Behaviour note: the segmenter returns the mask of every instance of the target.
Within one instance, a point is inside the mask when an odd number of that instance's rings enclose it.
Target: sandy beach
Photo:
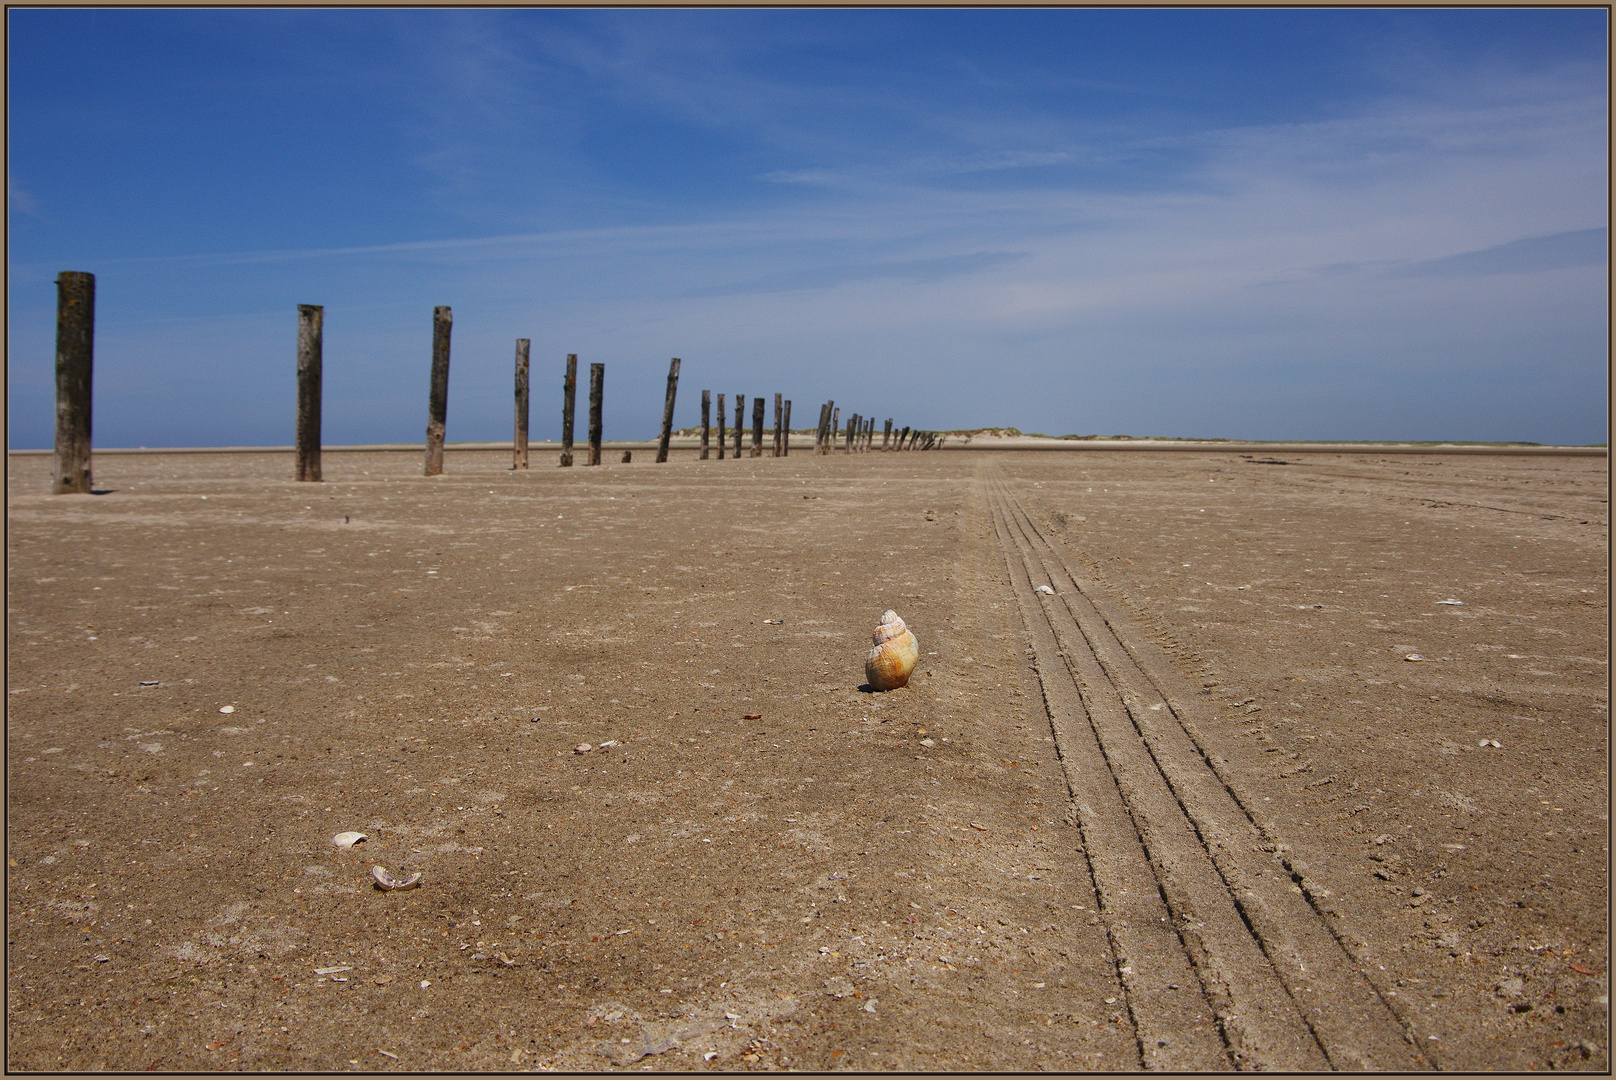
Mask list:
[[[1608,1069],[1608,485],[1603,455],[1237,447],[1070,454],[1014,450],[812,456],[795,443],[788,459],[701,460],[676,442],[672,460],[561,469],[536,446],[531,470],[511,471],[509,449],[449,449],[444,476],[423,478],[420,450],[325,452],[323,484],[294,483],[290,453],[108,454],[95,458],[95,496],[49,496],[50,456],[8,458],[8,1067],[14,1070],[683,1070]],[[914,629],[922,655],[909,687],[881,694],[862,686],[870,631],[890,607]],[[409,891],[375,888],[371,865],[422,875]]]

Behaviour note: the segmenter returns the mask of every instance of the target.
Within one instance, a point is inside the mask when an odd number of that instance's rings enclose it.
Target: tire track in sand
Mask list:
[[[1153,1069],[1402,1070],[1430,1068],[1399,1019],[1315,906],[1324,895],[1307,889],[1296,864],[1256,818],[1193,735],[1193,698],[1166,658],[1074,562],[1067,559],[1018,502],[995,466],[988,467],[987,486],[994,527],[1032,643],[1033,661],[1145,1066]]]

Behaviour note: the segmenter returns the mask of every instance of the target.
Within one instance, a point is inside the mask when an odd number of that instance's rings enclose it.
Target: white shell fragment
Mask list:
[[[1424,657],[1420,654],[1416,653],[1411,653],[1404,657],[1405,661],[1416,662],[1423,661]]]
[[[414,888],[420,880],[421,874],[417,872],[403,879],[395,878],[390,872],[380,865],[372,865],[370,873],[377,886],[386,891],[393,891]]]
[[[367,840],[368,836],[361,832],[348,831],[337,834],[333,838],[333,842],[337,847],[345,849],[353,847],[357,843]]]
[[[223,714],[231,714],[235,712],[235,708],[232,704],[219,708],[219,712]]]
[[[574,748],[574,752],[580,754],[589,753],[595,748],[588,743],[583,743]]]
[[[1477,747],[1483,747],[1502,748],[1500,743],[1496,740],[1483,739],[1477,742]]]
[[[1440,605],[1464,606],[1464,602],[1460,600],[1451,598],[1435,602]]]
[[[1050,595],[1055,595],[1055,590],[1050,586],[1046,584],[1037,586],[1034,590],[1035,593]]]

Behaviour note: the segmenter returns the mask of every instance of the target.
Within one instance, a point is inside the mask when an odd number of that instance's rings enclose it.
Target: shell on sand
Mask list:
[[[893,610],[887,610],[872,634],[873,646],[866,660],[866,673],[870,686],[877,691],[893,690],[905,686],[918,660],[918,643],[901,618]]]

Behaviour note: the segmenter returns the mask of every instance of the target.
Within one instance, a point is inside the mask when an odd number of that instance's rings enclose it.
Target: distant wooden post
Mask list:
[[[737,395],[735,406],[734,443],[734,458],[738,460],[741,456],[744,418],[744,395]]]
[[[564,393],[562,431],[562,448],[559,464],[563,467],[573,466],[573,448],[577,363],[577,354],[568,354],[564,379]]]
[[[700,460],[709,460],[711,394],[709,390],[704,389],[702,393],[701,416],[701,441]]]
[[[590,368],[591,381],[589,405],[589,465],[598,466],[601,462],[602,406],[604,371],[604,363],[591,363]]]
[[[517,339],[515,357],[515,422],[513,446],[513,469],[525,469],[529,467],[528,450],[528,438],[530,411],[530,386],[529,377],[530,339]]]
[[[827,433],[827,437],[825,453],[830,454],[835,450],[835,444],[839,439],[841,430],[840,423],[840,410],[833,405],[831,425]]]
[[[781,456],[789,456],[790,423],[791,415],[791,402],[788,398],[784,403],[784,418],[780,449]]]
[[[910,428],[906,425],[900,433],[897,440],[896,449],[903,450]]]
[[[883,440],[882,449],[884,452],[888,450],[891,439],[893,424],[892,418],[888,418],[885,422],[883,434]]]
[[[726,415],[725,394],[719,393],[717,397],[717,460],[724,460],[726,452]]]
[[[295,435],[296,449],[296,481],[321,482],[322,339],[323,335],[323,305],[298,305],[297,360],[297,409]]]
[[[452,321],[451,309],[447,306],[438,306],[434,308],[433,327],[433,345],[429,405],[429,421],[426,434],[426,452],[425,475],[429,477],[442,474],[443,454],[446,426],[446,412]]]
[[[815,455],[823,453],[823,446],[830,420],[831,403],[827,402],[822,405],[817,427],[815,431],[814,451]]]
[[[777,392],[774,396],[774,422],[772,452],[773,457],[782,457],[781,446],[783,415],[782,411],[783,395]]]
[[[850,454],[854,452],[854,437],[856,429],[861,429],[861,418],[859,414],[853,413],[850,418],[846,433],[846,451]]]
[[[94,274],[63,271],[58,278],[58,310],[56,360],[56,422],[52,490],[54,494],[91,494],[91,422],[94,310]]]
[[[755,397],[753,401],[753,421],[751,457],[756,458],[762,456],[762,433],[765,415],[766,401],[761,397]]]
[[[667,462],[676,391],[680,365],[680,358],[673,358],[670,363],[662,424],[657,453],[656,463]]]

